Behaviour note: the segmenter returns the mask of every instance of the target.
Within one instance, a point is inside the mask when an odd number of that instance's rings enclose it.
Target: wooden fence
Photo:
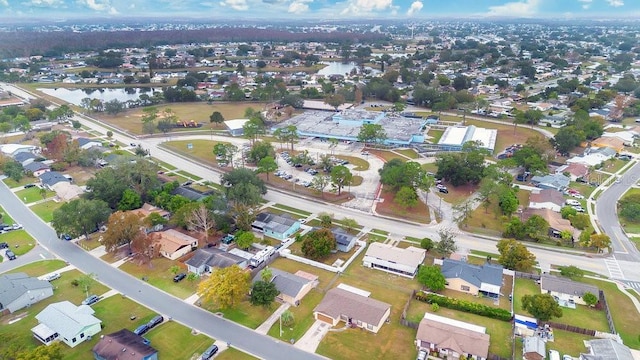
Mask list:
[[[564,324],[563,323],[547,322],[547,323],[552,329],[556,329],[563,330],[575,333],[582,334],[590,336],[595,336],[596,332],[595,330],[582,328],[580,327]]]

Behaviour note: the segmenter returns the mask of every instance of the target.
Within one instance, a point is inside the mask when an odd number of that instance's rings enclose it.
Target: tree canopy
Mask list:
[[[250,206],[254,206],[260,203],[262,195],[266,194],[267,190],[266,186],[262,180],[258,177],[254,171],[246,168],[237,168],[224,174],[221,179],[223,184],[226,188],[228,200],[237,203]]]
[[[235,264],[226,268],[220,268],[214,269],[209,277],[202,281],[198,286],[198,294],[206,301],[211,301],[219,307],[224,309],[229,308],[233,308],[248,295],[250,287],[250,274]]]
[[[512,270],[527,272],[532,269],[536,262],[536,258],[524,245],[513,239],[503,239],[498,242],[497,246],[500,256],[498,262],[506,268]]]
[[[87,237],[91,233],[97,230],[108,218],[112,211],[105,202],[101,200],[89,200],[81,198],[70,201],[64,204],[53,212],[52,226],[58,234],[68,233],[73,239],[83,234]]]
[[[484,158],[486,152],[482,150],[476,145],[471,142],[467,142],[463,147],[463,151],[458,153],[445,153],[438,156],[436,163],[438,168],[436,176],[447,180],[454,186],[458,186],[470,183],[475,184],[479,183],[482,178],[485,167]]]
[[[336,241],[334,236],[330,229],[322,228],[307,233],[303,238],[301,248],[302,251],[305,256],[310,259],[315,260],[321,259],[329,255],[336,247]]]
[[[446,280],[439,266],[424,266],[424,265],[419,268],[417,276],[417,280],[422,284],[431,290],[436,292],[444,289],[446,284]]]
[[[552,318],[562,318],[563,312],[558,303],[551,294],[546,294],[524,295],[522,298],[522,308],[538,320],[543,322],[548,321]]]

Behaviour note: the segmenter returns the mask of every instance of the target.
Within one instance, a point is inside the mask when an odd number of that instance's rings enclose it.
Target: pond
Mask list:
[[[161,92],[163,88],[142,88],[128,87],[126,88],[87,88],[79,89],[57,88],[39,88],[37,90],[49,95],[60,99],[78,106],[81,106],[81,102],[83,98],[96,98],[104,102],[110,101],[116,99],[122,102],[138,100],[141,94],[146,94],[151,97],[155,91]]]
[[[317,74],[326,76],[337,75],[343,75],[348,74],[356,67],[356,63],[352,62],[347,63],[337,62],[320,62],[323,64],[327,65],[327,66],[319,70]]]

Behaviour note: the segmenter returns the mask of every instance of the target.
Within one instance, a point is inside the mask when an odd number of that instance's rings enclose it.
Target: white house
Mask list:
[[[424,261],[426,255],[426,251],[412,246],[403,249],[391,245],[374,242],[370,244],[363,259],[363,266],[377,269],[406,277],[413,278],[417,272],[418,268]]]
[[[48,281],[40,280],[30,277],[24,273],[14,273],[10,274],[0,275],[0,313],[7,311],[11,313],[36,303],[43,299],[47,298],[53,295],[53,290],[52,286]]]
[[[531,193],[530,198],[529,208],[534,209],[549,209],[559,213],[564,204],[565,200],[562,194],[558,191],[554,189],[545,189],[537,193]]]
[[[101,320],[93,316],[94,311],[90,306],[84,305],[77,306],[68,301],[64,301],[48,305],[43,311],[36,315],[39,325],[31,329],[35,338],[42,342],[43,344],[48,345],[57,340],[61,340],[69,346],[74,347],[83,342],[89,339],[94,335],[101,331]]]
[[[588,284],[573,281],[568,279],[545,274],[542,274],[540,281],[541,293],[550,293],[559,304],[566,307],[575,308],[575,304],[587,305],[582,298],[586,293],[590,293],[598,297],[600,291],[598,287]]]

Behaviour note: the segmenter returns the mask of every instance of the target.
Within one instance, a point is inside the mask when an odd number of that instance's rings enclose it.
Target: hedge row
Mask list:
[[[442,307],[458,310],[479,315],[504,321],[510,321],[512,318],[512,314],[506,310],[475,303],[430,293],[417,293],[414,299],[432,304],[437,304]]]

